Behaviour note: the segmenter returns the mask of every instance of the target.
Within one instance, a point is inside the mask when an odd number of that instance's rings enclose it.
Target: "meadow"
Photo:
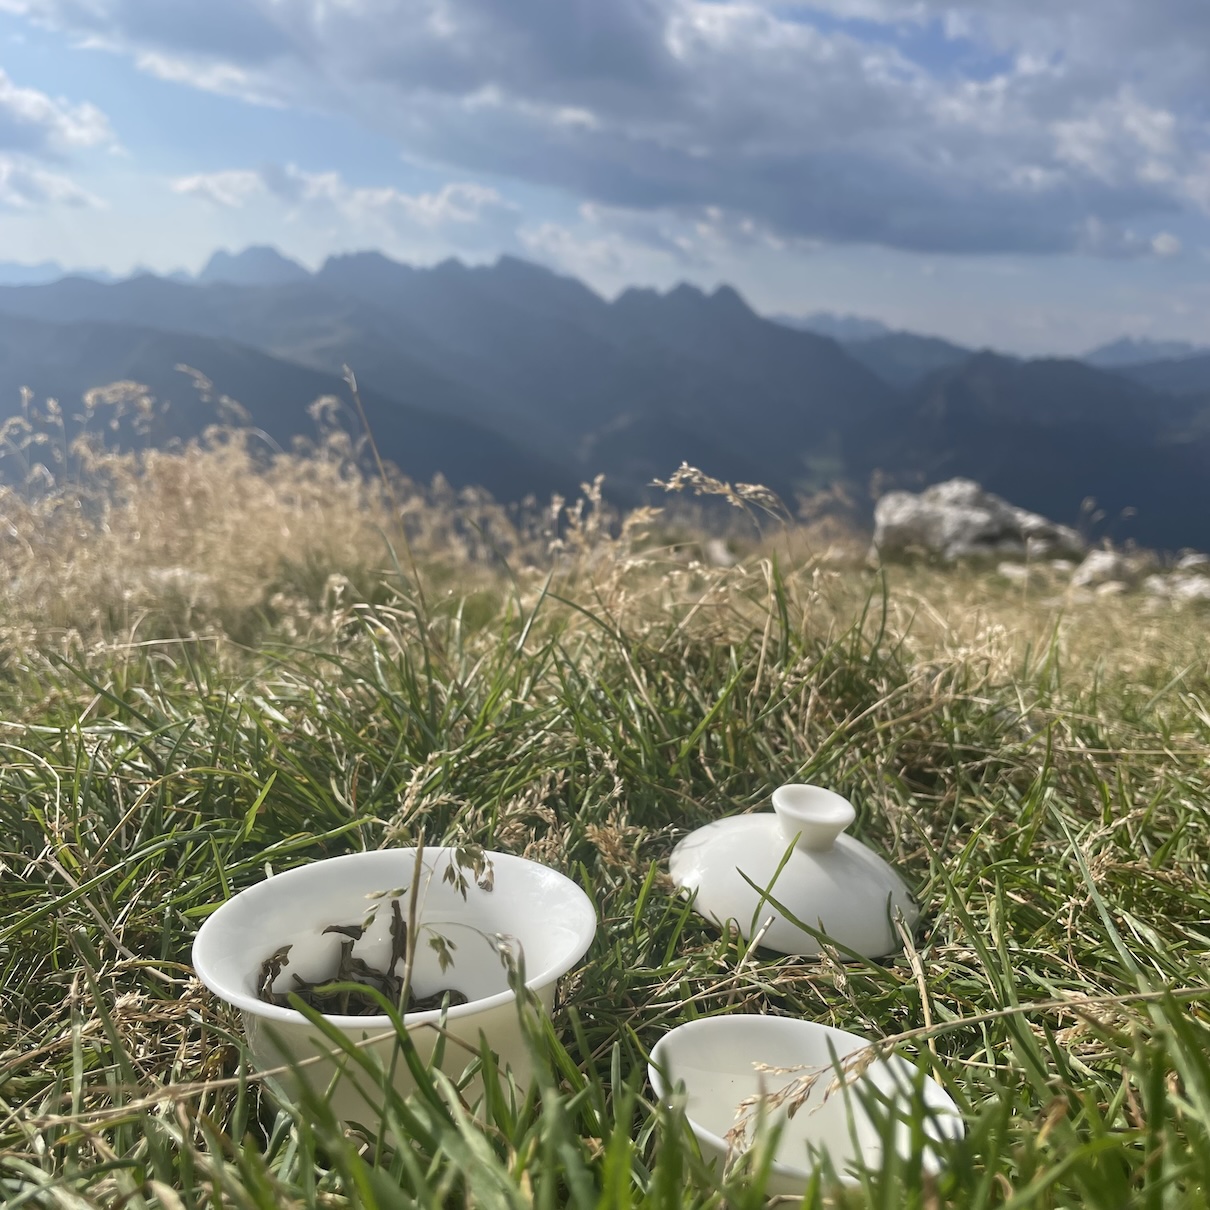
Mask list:
[[[352,445],[332,434],[307,451],[261,454],[252,435],[218,428],[202,444],[133,454],[61,449],[16,425],[5,435],[29,473],[0,503],[0,1199],[8,1207],[762,1206],[763,1143],[719,1181],[704,1170],[679,1104],[657,1105],[645,1080],[648,1050],[675,1023],[736,1010],[805,1017],[883,1040],[943,1082],[968,1125],[937,1179],[892,1161],[845,1191],[821,1181],[804,1199],[808,1206],[1176,1208],[1210,1203],[1210,846],[1210,614],[1129,595],[1075,603],[1047,579],[1011,584],[987,570],[868,566],[860,537],[779,517],[761,492],[733,493],[735,566],[714,566],[689,514],[646,510],[618,518],[589,484],[582,499],[507,510],[478,495],[357,472]],[[420,838],[523,854],[562,869],[593,897],[601,927],[584,963],[565,981],[552,1030],[534,1038],[541,1076],[526,1098],[493,1097],[478,1119],[440,1078],[388,1108],[375,1138],[346,1133],[321,1104],[285,1104],[248,1069],[236,1019],[193,978],[188,952],[199,923],[229,896],[274,871],[341,852],[413,843]],[[785,781],[814,781],[849,795],[859,812],[853,831],[904,871],[925,909],[899,955],[881,962],[788,957],[753,948],[691,914],[665,874],[667,854],[687,830],[731,812],[768,809],[769,792]],[[690,475],[683,486],[724,496],[723,487]]]

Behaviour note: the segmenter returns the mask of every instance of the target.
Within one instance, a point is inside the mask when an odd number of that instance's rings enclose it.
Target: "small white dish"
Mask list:
[[[771,920],[761,937],[761,944],[784,953],[810,955],[819,953],[819,941],[772,906],[762,892],[776,899],[799,921],[826,934],[839,944],[872,959],[898,951],[902,944],[893,924],[895,912],[901,913],[910,928],[920,912],[902,879],[884,860],[859,841],[842,833],[856,818],[849,800],[821,787],[789,783],[772,793],[773,812],[738,816],[715,821],[691,833],[675,847],[669,863],[674,882],[694,895],[697,912],[723,926],[732,919],[746,941]]]
[[[527,985],[550,1014],[558,980],[586,953],[596,930],[596,913],[584,890],[554,869],[513,855],[488,851],[493,887],[483,890],[467,871],[464,895],[445,875],[457,862],[453,848],[424,849],[417,912],[419,926],[413,984],[418,997],[457,987],[470,1001],[445,1010],[446,1051],[443,1066],[453,1074],[461,1072],[479,1050],[481,1034],[522,1086],[531,1071],[517,1007],[497,938],[524,958]],[[398,848],[345,855],[294,868],[249,887],[216,910],[200,928],[192,948],[193,963],[200,980],[220,998],[239,1009],[254,1065],[261,1072],[305,1060],[304,1078],[321,1093],[337,1073],[341,1056],[300,1012],[261,1000],[257,992],[263,963],[282,946],[290,945],[289,963],[272,982],[274,992],[288,991],[295,973],[307,981],[331,977],[344,937],[323,931],[333,924],[359,924],[377,904],[371,925],[357,944],[354,954],[382,970],[391,952],[389,896],[410,887],[415,869],[415,849]],[[325,1021],[389,1062],[395,1036],[388,1016],[326,1015]],[[377,1107],[367,1102],[345,1077],[333,1088],[332,1105],[339,1118],[368,1124],[377,1120]],[[408,1013],[403,1019],[423,1059],[433,1054],[442,1010]],[[428,939],[439,936],[452,944],[452,965],[444,972]],[[405,1094],[413,1087],[405,1062],[396,1063],[395,1086]],[[288,1097],[297,1091],[291,1076],[277,1077]],[[408,894],[400,895],[401,911],[407,915]]]
[[[855,1181],[859,1169],[878,1169],[882,1160],[881,1140],[864,1102],[874,1095],[882,1113],[917,1114],[926,1140],[960,1139],[966,1130],[958,1108],[941,1086],[900,1057],[854,1062],[846,1069],[845,1060],[869,1048],[869,1041],[851,1033],[799,1019],[739,1014],[698,1019],[675,1028],[658,1041],[650,1054],[649,1077],[657,1096],[664,1100],[679,1086],[685,1087],[687,1117],[705,1160],[718,1168],[753,1144],[758,1119],[781,1128],[766,1190],[768,1196],[801,1196],[824,1155],[843,1184]],[[911,1158],[912,1121],[902,1120],[893,1129],[894,1146],[901,1157]],[[941,1169],[938,1155],[926,1143],[920,1158],[925,1171],[935,1174]],[[733,1147],[726,1137],[740,1125],[743,1139]],[[797,1099],[801,1104],[791,1116],[788,1106]]]

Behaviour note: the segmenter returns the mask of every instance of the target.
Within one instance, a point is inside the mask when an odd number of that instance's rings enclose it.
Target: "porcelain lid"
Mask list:
[[[766,896],[776,899],[790,915],[846,947],[873,959],[899,950],[902,943],[892,923],[896,911],[901,912],[910,928],[918,918],[918,908],[898,874],[871,849],[843,832],[856,818],[849,800],[821,787],[789,783],[772,794],[773,812],[721,819],[695,831],[678,844],[670,860],[671,877],[683,888],[696,894],[694,905],[699,914],[720,924],[732,919],[747,940],[771,918],[760,944],[785,953],[813,955],[821,952],[818,941],[775,908]]]

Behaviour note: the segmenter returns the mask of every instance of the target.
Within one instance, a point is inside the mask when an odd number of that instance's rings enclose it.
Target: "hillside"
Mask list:
[[[973,355],[973,351],[938,338],[926,337],[904,332],[895,332],[871,338],[848,342],[846,352],[892,387],[907,390],[915,387],[927,376],[940,370],[948,370],[960,365]]]
[[[1101,531],[1158,547],[1210,546],[1210,516],[1205,507],[1210,444],[1196,426],[1197,410],[1185,402],[1156,395],[1124,379],[1070,360],[1052,359],[1022,362],[983,352],[956,368],[933,375],[914,393],[901,415],[874,440],[871,462],[877,466],[909,466],[918,484],[962,475],[1050,517],[1077,520],[1090,497],[1106,516]]]
[[[1132,381],[1154,390],[1182,396],[1200,396],[1210,399],[1210,352],[1176,359],[1167,359],[1131,365],[1122,369],[1121,373]]]
[[[39,394],[60,400],[71,436],[83,393],[100,382],[135,381],[147,386],[163,406],[148,437],[155,443],[196,436],[221,417],[215,406],[202,400],[182,365],[199,370],[248,411],[250,426],[262,433],[268,445],[289,448],[297,438],[315,438],[317,428],[307,408],[320,397],[334,396],[345,401],[341,423],[356,435],[361,425],[348,404],[349,390],[342,379],[273,357],[233,341],[113,323],[85,322],[57,324],[0,315],[0,420],[18,412],[20,387],[35,384]],[[466,421],[419,408],[366,387],[361,393],[367,418],[382,453],[415,481],[426,483],[440,471],[454,487],[482,485],[503,501],[574,490],[577,480],[521,446]]]
[[[331,373],[349,363],[363,385],[387,396],[512,436],[523,433],[525,446],[545,458],[569,464],[579,476],[604,472],[624,491],[642,488],[652,464],[671,472],[683,459],[689,432],[735,454],[713,473],[743,479],[759,468],[762,480],[787,495],[824,485],[844,459],[855,428],[892,402],[887,387],[827,339],[760,320],[733,292],[708,297],[689,287],[649,298],[632,291],[612,305],[574,281],[507,257],[491,268],[470,269],[455,261],[421,271],[369,254],[330,260],[312,280],[279,286],[186,285],[145,276],[110,286],[80,279],[0,291],[0,311],[49,320],[112,321],[239,341],[281,358]],[[617,457],[606,465],[583,462],[582,451],[603,448],[617,424],[652,419],[647,431],[667,439],[641,449],[615,447]]]
[[[864,542],[820,544],[795,527],[738,544],[734,567],[702,569],[703,534],[652,541],[642,519],[614,534],[589,506],[560,549],[487,508],[493,541],[470,550],[462,512],[405,492],[409,560],[390,566],[407,534],[380,494],[295,458],[262,473],[218,450],[158,456],[109,510],[62,487],[24,511],[7,501],[0,586],[0,701],[7,734],[1,799],[0,1202],[15,1207],[276,1207],[715,1210],[770,1205],[761,1150],[721,1171],[706,1164],[684,1118],[695,1102],[652,1095],[647,1058],[674,1027],[748,1014],[806,1030],[828,1025],[876,1044],[847,1069],[856,1080],[890,1047],[906,1066],[869,1091],[870,1172],[834,1197],[825,1174],[804,1206],[1203,1210],[1210,1181],[1210,993],[1205,976],[1210,666],[1203,606],[1058,590],[1046,567],[1013,582],[995,570],[863,566]],[[474,918],[536,952],[562,922],[513,910],[519,858],[549,887],[555,869],[581,887],[595,913],[552,1009],[513,1026],[504,994],[477,1002],[529,1040],[532,1062],[497,1032],[500,1064],[451,1043],[438,1076],[423,1050],[359,1047],[363,1033],[391,1035],[384,1018],[327,1018],[346,1074],[373,1098],[357,1130],[341,1119],[330,1067],[302,1098],[256,1063],[255,1009],[194,979],[194,938],[217,908],[249,889],[264,903],[309,863],[357,852],[396,862],[389,878],[327,892],[318,930],[365,920],[368,892],[407,902],[419,843],[488,857],[502,914]],[[814,868],[843,893],[815,922],[832,940],[818,956],[785,955],[695,914],[668,874],[676,845],[724,817],[771,822],[770,795],[787,781],[820,785],[854,806],[845,847]],[[874,855],[891,864],[919,902],[880,959],[853,960],[839,935]],[[317,922],[296,899],[257,912],[258,927],[227,934],[239,988]],[[916,1077],[936,1079],[962,1112],[962,1136],[928,1151]],[[452,987],[499,959],[467,928],[446,951]],[[833,1079],[824,1046],[768,1055],[771,1066]],[[724,1089],[754,1057],[746,1047],[701,1050]],[[444,937],[443,918],[409,911],[411,936]],[[776,906],[749,896],[757,921],[790,898],[792,870],[775,887]],[[506,575],[495,539],[517,553]]]
[[[1207,416],[1194,398],[1179,402],[1164,375],[1185,374],[1190,395],[1201,381],[1199,358],[1109,372],[1067,359],[1016,360],[902,332],[847,344],[758,316],[733,288],[629,289],[610,302],[575,280],[511,257],[473,268],[451,259],[429,269],[405,266],[374,252],[332,257],[314,274],[264,248],[215,257],[207,274],[256,283],[170,281],[146,275],[110,284],[79,278],[0,290],[0,313],[46,323],[118,326],[221,344],[191,346],[197,368],[252,408],[251,394],[267,391],[270,413],[279,405],[268,375],[237,374],[236,367],[255,350],[288,381],[330,389],[349,364],[387,426],[381,438],[393,457],[405,457],[390,404],[450,426],[410,458],[427,469],[450,457],[451,478],[462,479],[467,458],[453,449],[464,426],[469,450],[494,441],[500,458],[484,483],[513,497],[530,471],[536,493],[553,479],[575,483],[602,472],[616,500],[632,501],[685,460],[722,479],[764,483],[788,499],[836,486],[862,501],[873,473],[909,484],[956,473],[971,475],[1030,509],[1073,523],[1088,497],[1116,516],[1124,507],[1140,510],[1129,532],[1158,546],[1210,545],[1205,498]],[[69,379],[52,348],[22,362],[13,337],[6,382],[69,398],[129,367],[104,341],[69,343]]]
[[[1124,337],[1087,352],[1081,359],[1088,364],[1104,369],[1127,369],[1155,362],[1178,360],[1198,355],[1206,350],[1187,341],[1140,339]]]

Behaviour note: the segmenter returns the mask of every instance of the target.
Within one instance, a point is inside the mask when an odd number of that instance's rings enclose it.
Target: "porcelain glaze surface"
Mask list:
[[[452,849],[425,849],[418,903],[419,932],[413,983],[420,997],[450,986],[470,996],[470,1003],[448,1009],[444,1029],[462,1044],[447,1042],[444,1068],[454,1074],[461,1072],[479,1048],[481,1034],[523,1085],[530,1071],[515,1002],[497,946],[497,937],[525,960],[526,984],[550,1013],[557,981],[584,955],[595,933],[597,916],[587,896],[577,885],[553,869],[509,854],[488,853],[495,886],[487,892],[470,879],[465,897],[443,877],[453,862]],[[249,887],[216,910],[200,928],[193,947],[193,963],[200,980],[219,997],[240,1009],[254,1065],[263,1072],[292,1061],[310,1060],[305,1076],[312,1087],[323,1090],[336,1072],[331,1046],[300,1013],[259,1000],[256,987],[263,961],[282,946],[290,944],[289,964],[275,981],[275,990],[286,991],[295,972],[308,981],[326,976],[334,969],[342,937],[322,932],[328,925],[360,923],[380,905],[354,953],[381,968],[390,960],[390,899],[378,897],[410,887],[415,863],[414,849],[396,849],[346,855],[297,867]],[[396,1042],[386,1016],[329,1016],[325,1019],[356,1042],[378,1039],[369,1046],[388,1061]],[[344,1120],[366,1122],[375,1107],[344,1078],[333,1092],[333,1106]],[[432,1054],[441,1011],[408,1014],[404,1020],[422,1056]],[[425,938],[438,934],[454,944],[453,965],[443,972]],[[395,1083],[404,1093],[411,1087],[405,1064],[399,1063]],[[279,1077],[279,1084],[290,1094],[291,1077]]]
[[[893,1134],[895,1148],[906,1160],[913,1157],[910,1120],[920,1120],[926,1141],[961,1137],[965,1128],[956,1105],[940,1085],[898,1057],[873,1062],[847,1083],[839,1082],[837,1064],[868,1046],[868,1041],[856,1035],[799,1019],[737,1014],[700,1019],[673,1029],[652,1048],[649,1076],[656,1094],[665,1099],[678,1084],[684,1084],[689,1122],[706,1160],[719,1166],[727,1161],[727,1135],[739,1122],[748,1124],[741,1149],[752,1144],[757,1117],[755,1108],[741,1105],[746,1099],[764,1097],[765,1121],[781,1127],[767,1194],[800,1197],[824,1154],[840,1180],[854,1180],[857,1168],[877,1168],[883,1158],[879,1134],[865,1105],[872,1099],[883,1111],[905,1115]],[[792,1116],[774,1100],[797,1081],[790,1095],[806,1090],[801,1106]],[[926,1144],[917,1156],[924,1169],[935,1173],[941,1166],[935,1149]],[[808,1091],[803,1087],[818,1073]]]
[[[802,923],[823,932],[842,945],[868,957],[881,957],[898,950],[902,944],[893,924],[894,912],[901,912],[910,928],[919,911],[901,877],[871,849],[843,832],[856,816],[847,799],[817,786],[786,785],[773,793],[774,812],[734,817],[713,822],[689,835],[675,848],[669,865],[674,881],[694,894],[697,912],[720,924],[733,919],[745,939],[749,939],[772,917],[760,943],[785,953],[818,954],[819,942],[771,905],[761,892],[766,891]]]

